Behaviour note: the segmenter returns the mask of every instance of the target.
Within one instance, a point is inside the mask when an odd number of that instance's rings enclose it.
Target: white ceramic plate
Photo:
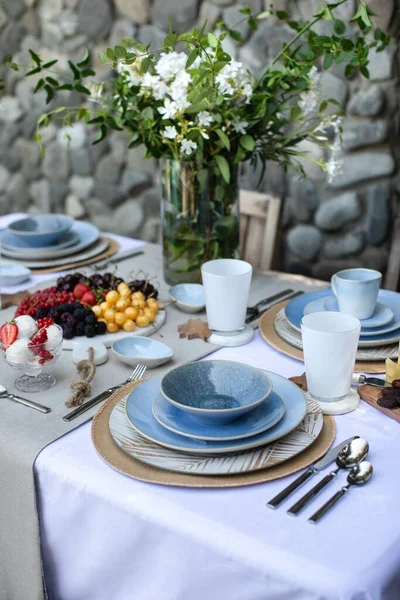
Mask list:
[[[271,467],[290,459],[306,449],[318,438],[323,426],[323,417],[321,409],[316,401],[306,394],[307,402],[307,414],[296,429],[281,439],[260,447],[227,455],[215,455],[199,456],[167,449],[146,439],[132,427],[125,415],[125,409],[127,396],[119,401],[111,412],[109,423],[110,433],[116,444],[128,455],[140,461],[158,468],[181,473],[189,473],[195,475],[226,475],[250,472]]]
[[[301,334],[290,325],[285,315],[284,308],[282,308],[277,314],[274,323],[274,327],[277,334],[285,341],[292,346],[301,350],[303,349]],[[359,347],[356,356],[356,360],[361,361],[382,361],[387,358],[391,358],[393,359],[398,357],[398,344],[394,345],[387,345],[380,347]]]
[[[104,344],[108,349],[112,346],[114,342],[128,337],[137,336],[147,337],[153,334],[161,328],[166,318],[166,314],[165,310],[160,310],[157,314],[154,323],[147,327],[139,328],[138,326],[134,332],[119,331],[115,333],[107,333],[102,335],[98,335],[93,338]],[[76,337],[72,339],[63,341],[63,350],[73,350],[76,344],[80,344],[81,337]]]

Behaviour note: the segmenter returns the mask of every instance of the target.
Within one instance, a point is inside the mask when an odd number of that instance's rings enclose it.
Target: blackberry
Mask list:
[[[96,334],[96,330],[95,326],[91,325],[86,325],[84,328],[84,333],[86,337],[90,338],[95,336]]]
[[[91,310],[90,313],[86,316],[85,320],[85,324],[90,325],[96,325],[97,321],[97,319],[93,312]]]
[[[35,314],[35,318],[37,319],[46,317],[50,311],[49,312],[47,308],[42,307],[37,310]]]
[[[65,313],[65,312],[61,314],[60,318],[62,322],[63,323],[67,323],[69,319],[70,316],[69,313]]]
[[[85,326],[82,322],[78,322],[75,328],[75,332],[77,336],[82,336],[86,333],[84,333]]]
[[[103,321],[98,321],[100,322],[97,322],[95,327],[97,335],[101,335],[106,333],[106,325]]]
[[[86,309],[82,308],[76,308],[73,314],[76,319],[80,321],[83,321],[86,317],[87,312]]]
[[[75,336],[75,332],[74,328],[69,326],[65,326],[63,329],[63,335],[64,339],[71,339]]]

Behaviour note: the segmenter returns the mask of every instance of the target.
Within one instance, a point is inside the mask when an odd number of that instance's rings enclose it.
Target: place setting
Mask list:
[[[98,228],[90,223],[79,221],[62,214],[41,214],[24,217],[9,223],[6,229],[0,231],[0,242],[3,265],[0,274],[0,280],[7,275],[9,280],[11,269],[14,276],[13,284],[17,283],[17,275],[22,274],[21,269],[29,269],[37,273],[51,272],[53,270],[66,269],[92,263],[107,258],[116,252],[119,247],[116,241],[100,235]]]
[[[295,358],[302,359],[303,343],[301,333],[302,317],[320,312],[325,312],[332,315],[336,312],[352,315],[360,320],[360,333],[356,356],[356,369],[360,371],[385,372],[385,360],[398,358],[398,343],[400,339],[400,295],[396,292],[380,289],[382,276],[380,272],[369,269],[357,268],[339,272],[332,277],[331,287],[318,291],[301,294],[284,305],[279,306],[264,314],[260,323],[260,332],[266,341],[272,342],[279,350]]]

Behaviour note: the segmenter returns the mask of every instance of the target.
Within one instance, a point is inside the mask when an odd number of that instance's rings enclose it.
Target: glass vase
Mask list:
[[[238,169],[236,165],[231,165],[230,183],[225,182],[215,165],[211,166],[195,162],[164,159],[162,163],[162,205],[164,277],[168,284],[173,285],[180,283],[201,283],[201,265],[208,260],[219,258],[239,258],[239,202]]]

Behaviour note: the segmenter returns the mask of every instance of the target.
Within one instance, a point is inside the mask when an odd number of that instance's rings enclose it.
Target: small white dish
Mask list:
[[[130,336],[113,343],[112,350],[119,360],[130,366],[134,366],[140,363],[150,369],[155,368],[171,360],[173,356],[173,352],[171,348],[165,344],[147,337],[134,336]]]
[[[199,284],[182,283],[174,286],[169,289],[169,296],[172,302],[181,310],[188,313],[196,313],[205,309],[205,299],[203,286]]]
[[[17,285],[23,282],[30,277],[31,273],[30,269],[25,267],[16,265],[0,264],[0,286],[8,286]]]

